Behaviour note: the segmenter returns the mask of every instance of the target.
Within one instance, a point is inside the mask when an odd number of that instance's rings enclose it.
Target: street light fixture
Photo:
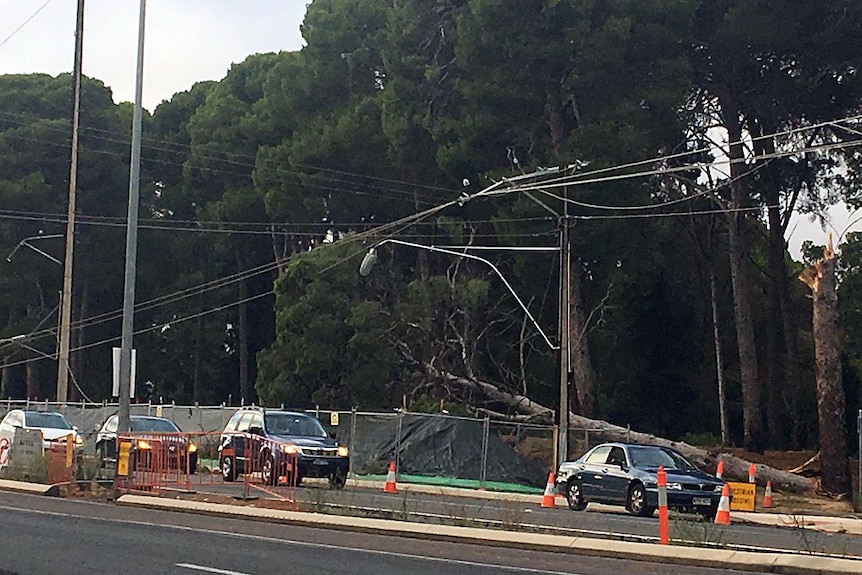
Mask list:
[[[63,265],[60,260],[35,246],[30,242],[36,240],[60,238],[64,237],[63,234],[51,234],[47,235],[39,235],[27,237],[21,240],[9,254],[6,258],[6,262],[11,262],[14,255],[22,246],[30,249],[59,265]]]

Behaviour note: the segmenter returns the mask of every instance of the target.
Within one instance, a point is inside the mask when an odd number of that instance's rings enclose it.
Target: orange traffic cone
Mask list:
[[[767,508],[774,508],[773,496],[772,491],[771,480],[768,480],[766,486],[762,504],[762,507]]]
[[[389,493],[397,493],[396,481],[395,466],[395,462],[391,460],[389,467],[386,482],[384,488],[384,492]]]
[[[550,472],[548,478],[545,490],[543,496],[541,504],[541,508],[555,508],[555,488],[554,483],[555,481],[553,472]]]
[[[725,483],[722,492],[714,522],[717,524],[730,525],[730,489],[729,484]]]
[[[715,475],[717,479],[722,479],[724,467],[724,464],[722,460],[719,460],[717,463],[716,473]]]

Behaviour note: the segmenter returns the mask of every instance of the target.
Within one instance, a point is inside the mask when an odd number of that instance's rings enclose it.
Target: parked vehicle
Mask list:
[[[344,487],[349,467],[349,452],[347,447],[338,443],[334,437],[329,435],[321,423],[315,418],[303,413],[250,407],[237,410],[227,424],[222,433],[219,449],[220,468],[225,481],[234,481],[238,474],[253,470],[259,470],[264,482],[273,485],[278,484],[280,476],[286,476],[289,484],[299,485],[303,477],[315,477],[328,478],[332,487],[338,489]],[[295,458],[296,464],[295,472],[288,464]]]
[[[724,483],[710,475],[703,472],[676,450],[658,446],[618,443],[604,443],[593,448],[575,461],[562,463],[556,475],[557,486],[566,496],[570,510],[584,510],[589,502],[624,505],[632,515],[649,516],[655,511],[658,505],[657,473],[659,466],[663,466],[667,474],[667,495],[669,508],[687,512],[696,512],[710,519],[715,516]]]
[[[130,455],[130,463],[134,469],[151,469],[155,462],[183,472],[188,468],[189,473],[195,473],[197,469],[197,445],[188,438],[172,420],[160,417],[132,415],[130,419],[131,436],[133,440]],[[112,415],[99,427],[96,440],[96,454],[104,461],[115,462],[117,457],[117,441],[118,415]]]
[[[0,422],[0,430],[11,435],[15,429],[28,429],[41,431],[43,439],[43,449],[46,449],[56,442],[64,442],[69,434],[73,434],[76,447],[80,448],[84,442],[76,427],[70,424],[61,413],[55,412],[20,409],[15,409],[8,412]]]

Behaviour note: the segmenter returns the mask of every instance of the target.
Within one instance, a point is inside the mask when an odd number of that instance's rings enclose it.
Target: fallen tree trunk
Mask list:
[[[651,434],[638,432],[600,420],[591,419],[574,414],[569,414],[570,428],[600,433],[603,440],[647,444],[670,447],[680,452],[706,472],[714,473],[719,460],[724,462],[723,478],[731,480],[747,481],[750,463],[729,453],[704,449],[682,442],[671,441]],[[482,397],[489,402],[504,404],[516,413],[508,419],[515,421],[523,421],[541,419],[553,421],[554,410],[523,395],[506,391],[493,384],[475,379],[462,377],[441,370],[427,363],[425,369],[426,374],[463,390]],[[771,480],[773,489],[799,493],[815,490],[816,484],[812,479],[760,464],[755,464],[757,484],[764,485]]]

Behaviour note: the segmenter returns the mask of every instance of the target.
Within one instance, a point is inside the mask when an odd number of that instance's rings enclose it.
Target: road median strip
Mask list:
[[[678,546],[661,546],[652,544],[510,531],[415,523],[391,520],[328,515],[316,513],[281,510],[135,495],[122,495],[116,502],[121,505],[286,523],[314,527],[320,527],[379,534],[388,534],[455,542],[471,541],[487,545],[557,552],[694,566],[776,573],[791,575],[822,575],[857,574],[862,572],[862,560],[778,553],[762,553]]]

